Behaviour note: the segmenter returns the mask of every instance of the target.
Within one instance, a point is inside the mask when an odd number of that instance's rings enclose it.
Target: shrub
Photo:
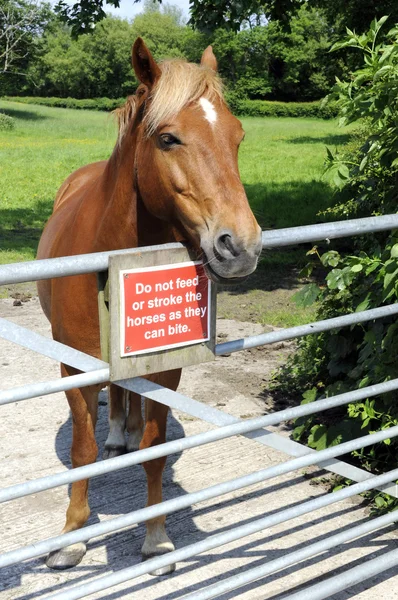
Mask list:
[[[240,95],[232,91],[226,91],[226,99],[231,109],[236,115],[243,116],[266,117],[308,117],[328,119],[333,118],[337,116],[337,110],[334,103],[330,103],[326,104],[319,101],[298,103],[242,99]],[[61,98],[49,97],[51,98],[31,97],[17,97],[5,96],[5,100],[15,101],[30,104],[36,104],[54,107],[106,111],[111,111],[125,103],[125,99],[111,99],[107,98],[87,99]]]
[[[121,106],[125,102],[125,98],[119,99],[100,98],[94,99],[84,99],[64,98],[48,97],[50,98],[34,97],[21,97],[5,96],[3,100],[6,100],[28,104],[33,104],[54,107],[74,109],[96,110],[103,111],[111,111]]]
[[[331,103],[326,105],[320,101],[308,102],[283,102],[245,99],[243,100],[236,100],[231,107],[236,114],[242,116],[265,117],[295,117],[318,118],[329,119],[337,116],[337,110],[334,104]]]
[[[0,112],[0,131],[8,130],[12,130],[15,126],[15,120],[10,116],[6,114]]]
[[[383,45],[378,42],[378,32],[388,17],[384,17],[378,21],[374,20],[367,34],[359,36],[349,30],[347,40],[335,44],[334,48],[355,47],[363,54],[364,66],[352,74],[349,82],[337,81],[332,97],[337,100],[342,124],[359,122],[361,126],[355,145],[341,155],[328,151],[327,166],[341,192],[336,207],[328,211],[331,216],[359,217],[397,212],[398,154],[398,26],[390,30]],[[285,390],[290,386],[305,391],[303,402],[313,401],[322,396],[329,396],[398,378],[398,324],[395,317],[388,317],[316,336],[300,342],[298,351],[278,378]],[[357,238],[352,246],[329,251],[320,255],[316,246],[308,253],[318,258],[327,270],[325,285],[318,290],[306,286],[297,296],[298,302],[306,302],[309,296],[320,299],[318,318],[323,319],[374,308],[398,302],[398,231]],[[295,439],[307,441],[310,446],[319,450],[357,436],[398,425],[398,392],[394,391],[340,408],[327,416],[322,415],[297,420],[294,435]],[[354,459],[363,467],[376,473],[395,468],[398,440],[395,438],[353,453]],[[376,499],[377,506],[390,508],[395,504],[378,495]],[[309,274],[313,266],[307,265],[305,275]]]

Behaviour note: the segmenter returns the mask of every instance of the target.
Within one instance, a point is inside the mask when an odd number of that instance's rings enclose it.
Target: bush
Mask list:
[[[337,110],[335,104],[331,103],[326,104],[320,101],[298,103],[292,102],[283,102],[256,100],[243,99],[238,95],[233,92],[226,91],[225,97],[232,111],[239,116],[268,117],[307,117],[329,119],[337,116]],[[87,99],[61,98],[21,97],[5,96],[4,100],[14,101],[23,103],[43,105],[53,107],[106,111],[111,111],[121,106],[125,101],[125,99],[111,99],[107,98]]]
[[[336,117],[338,113],[335,103],[325,103],[321,101],[305,102],[284,102],[259,100],[241,99],[233,92],[226,92],[226,98],[233,112],[237,115],[242,116],[265,117],[300,117],[330,119]]]
[[[15,120],[10,116],[6,114],[0,112],[0,131],[9,130],[10,130],[14,129],[15,125]]]
[[[337,81],[333,95],[340,109],[341,123],[360,123],[361,127],[355,145],[341,155],[328,150],[327,167],[340,191],[337,206],[328,211],[329,216],[360,217],[397,212],[398,156],[398,27],[391,29],[384,44],[379,43],[378,34],[387,17],[379,21],[374,20],[367,34],[359,36],[349,30],[347,39],[334,45],[335,49],[354,46],[363,54],[364,66],[352,74],[349,81]],[[281,387],[305,390],[303,403],[388,381],[398,377],[398,323],[394,316],[324,333],[300,342],[297,353],[280,375]],[[308,254],[318,257],[327,272],[325,284],[317,291],[314,282],[296,294],[298,302],[306,302],[308,297],[320,299],[318,318],[325,319],[398,302],[398,231],[361,237],[341,250],[330,250],[320,255],[316,246]],[[326,417],[322,415],[297,420],[294,434],[295,439],[304,441],[317,450],[369,433],[398,425],[398,395],[397,390],[342,407]],[[379,473],[395,468],[398,445],[398,438],[393,438],[353,453],[354,460],[367,470]],[[375,504],[380,508],[391,508],[397,504],[378,494]],[[307,277],[312,266],[308,264],[305,271]]]
[[[125,98],[119,99],[100,98],[94,99],[84,99],[64,98],[48,97],[50,98],[34,97],[22,97],[6,96],[2,99],[17,102],[31,104],[42,105],[52,107],[92,110],[105,111],[111,111],[121,106],[125,102]]]

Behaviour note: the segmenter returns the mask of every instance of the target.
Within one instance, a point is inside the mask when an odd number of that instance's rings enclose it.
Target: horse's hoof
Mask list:
[[[80,563],[86,552],[86,546],[84,543],[80,542],[64,548],[50,552],[46,558],[46,564],[50,569],[59,570],[65,570],[74,567]]]
[[[126,453],[126,447],[124,446],[105,445],[105,446],[102,457],[103,459],[104,460],[115,457],[120,456]]]
[[[139,433],[130,433],[127,440],[126,450],[128,453],[138,451],[140,446],[140,443],[142,438],[142,434],[141,432]]]
[[[149,575],[154,576],[166,576],[172,573],[176,570],[176,565],[177,564],[173,563],[172,564],[156,569],[153,571],[149,572]],[[156,554],[148,555],[142,554],[142,560],[145,561],[155,557],[163,555],[164,554],[160,554],[154,555]]]

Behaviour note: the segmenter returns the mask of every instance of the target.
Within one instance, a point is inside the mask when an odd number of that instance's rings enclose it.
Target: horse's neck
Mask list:
[[[110,158],[101,178],[100,186],[104,200],[104,209],[102,218],[100,222],[96,242],[96,251],[119,249],[142,246],[155,245],[170,242],[176,239],[172,225],[161,220],[149,213],[136,185],[134,163],[134,153],[131,149],[121,157],[116,150]]]

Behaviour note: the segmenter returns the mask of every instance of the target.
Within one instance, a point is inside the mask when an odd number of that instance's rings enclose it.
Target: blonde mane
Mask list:
[[[190,63],[184,60],[169,60],[159,63],[162,74],[153,89],[149,97],[149,107],[144,117],[145,128],[148,136],[152,135],[161,123],[169,120],[176,116],[185,106],[192,102],[197,101],[200,97],[204,96],[210,100],[217,98],[222,98],[222,84],[220,79],[214,71],[207,67]],[[129,96],[125,105],[115,111],[118,120],[119,130],[119,143],[124,135],[128,125],[135,114],[137,98],[136,96]]]

